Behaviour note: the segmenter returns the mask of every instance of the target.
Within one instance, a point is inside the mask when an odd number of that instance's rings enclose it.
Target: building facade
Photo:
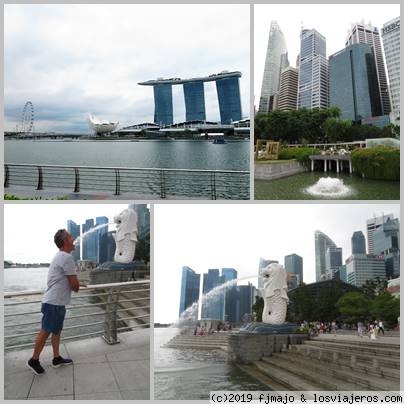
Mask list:
[[[383,52],[378,28],[367,24],[359,23],[352,26],[347,38],[346,45],[347,46],[360,43],[364,43],[369,45],[373,48],[373,53],[376,66],[379,90],[382,115],[388,115],[391,110],[390,98],[386,73],[383,56]]]
[[[216,86],[218,98],[220,115],[222,125],[223,124],[230,124],[234,122],[242,119],[241,100],[240,94],[239,79],[238,77],[224,77],[216,80]]]
[[[351,239],[351,251],[352,255],[355,254],[366,254],[366,242],[365,237],[362,231],[355,231],[352,236]]]
[[[315,234],[315,253],[316,275],[316,282],[322,281],[327,279],[326,274],[326,255],[328,247],[332,247],[336,248],[336,244],[324,233],[316,229]]]
[[[374,217],[370,219],[367,220],[366,224],[367,228],[368,252],[369,254],[373,254],[375,253],[373,235],[375,230],[384,223],[388,220],[392,220],[394,218],[392,213],[391,214],[385,215],[378,217]]]
[[[187,82],[183,84],[184,96],[186,115],[186,121],[198,120],[201,121],[206,121],[205,99],[204,86],[204,81],[196,81],[194,82]]]
[[[284,257],[284,266],[289,277],[290,281],[288,284],[288,288],[291,289],[301,285],[303,282],[303,258],[296,254],[291,254]]]
[[[110,231],[100,235],[99,259],[99,263],[102,264],[102,263],[114,261],[114,256],[116,248],[116,242],[115,244],[114,234],[117,234],[116,233],[115,229],[114,231]]]
[[[188,308],[194,303],[199,300],[200,284],[200,274],[195,273],[191,268],[184,266],[182,269],[181,285],[180,300],[179,312],[179,316]]]
[[[298,68],[288,67],[282,71],[280,81],[279,95],[277,105],[277,109],[287,111],[290,110],[295,110],[297,107],[298,81]]]
[[[87,236],[86,233],[94,227],[94,219],[86,219],[85,223],[82,226],[82,259],[84,260],[97,262],[97,243],[96,232],[90,233]]]
[[[340,268],[342,264],[342,248],[331,246],[327,248],[326,253],[326,270],[325,275],[326,273],[326,279],[332,279],[334,278],[336,273]]]
[[[279,90],[280,77],[281,71],[289,65],[287,57],[287,51],[285,38],[277,22],[272,20],[270,27],[263,77],[258,112],[262,113],[266,113],[270,111],[274,108],[274,96]]]
[[[67,224],[67,231],[76,239],[80,237],[80,225],[78,225],[73,221],[68,219]],[[80,247],[81,241],[80,241],[75,245],[75,249],[71,253],[75,261],[81,260],[80,259]]]
[[[392,104],[392,110],[395,116],[396,117],[400,116],[400,17],[397,17],[385,23],[382,29],[382,35],[383,45],[389,79],[390,93]]]
[[[153,86],[155,107],[154,116],[154,122],[160,126],[169,125],[173,124],[173,112],[172,89],[172,84],[157,84]]]
[[[382,115],[381,100],[379,90],[377,71],[372,49],[370,45],[362,43],[351,45],[329,57],[329,80],[330,106],[337,107],[341,110],[341,118],[354,121],[360,121],[364,118]]]
[[[209,269],[207,274],[203,274],[203,295],[202,304],[201,319],[224,320],[225,291],[224,289],[220,290],[215,293],[207,294],[218,286],[224,283],[224,278],[220,274],[218,269]],[[208,294],[208,296],[204,295]]]
[[[328,61],[326,57],[326,41],[325,37],[315,30],[302,29],[300,39],[300,52],[298,82],[298,109],[305,108],[309,109],[318,108],[326,108],[329,104],[328,67]]]
[[[381,279],[386,279],[386,272],[385,263],[383,257],[378,256],[370,254],[356,254],[348,258],[345,263],[346,267],[347,279],[348,283],[353,285],[359,287],[363,286],[367,281],[378,277]]]

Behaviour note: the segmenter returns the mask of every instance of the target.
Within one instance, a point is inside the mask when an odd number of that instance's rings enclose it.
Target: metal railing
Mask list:
[[[97,285],[89,285],[85,287],[81,287],[79,293],[72,293],[72,304],[68,306],[62,336],[63,341],[100,336],[109,344],[115,344],[119,342],[118,337],[118,332],[129,331],[139,327],[148,327],[150,323],[150,280]],[[41,300],[36,299],[32,300],[26,298],[43,294],[45,291],[28,291],[24,292],[4,292],[5,303],[4,328],[5,349],[32,347],[34,343],[34,339],[40,329],[41,313]],[[21,307],[25,308],[28,304],[28,309],[20,311]],[[24,315],[24,320],[18,321]]]
[[[11,164],[6,163],[4,167],[4,188],[6,189],[12,186],[26,186],[41,190],[52,188],[66,189],[70,192],[78,193],[84,190],[88,191],[109,192],[115,195],[120,195],[127,192],[140,194],[148,197],[152,196],[163,199],[167,197],[179,197],[203,199],[249,199],[249,183],[250,175],[249,171],[208,170],[184,169],[135,168],[119,167],[72,166],[56,165]]]

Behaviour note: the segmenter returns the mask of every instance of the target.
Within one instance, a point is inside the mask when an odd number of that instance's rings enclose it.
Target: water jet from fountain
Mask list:
[[[318,180],[316,184],[306,188],[305,191],[309,194],[318,197],[323,197],[336,198],[345,197],[352,194],[352,188],[348,186],[344,185],[343,180],[338,178],[327,177],[323,177]]]

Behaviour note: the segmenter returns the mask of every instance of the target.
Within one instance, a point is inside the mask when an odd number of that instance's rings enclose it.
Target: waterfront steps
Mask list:
[[[189,335],[185,334],[181,335],[177,335],[168,342],[165,346],[171,348],[183,348],[206,349],[218,349],[227,350],[229,335],[228,333],[219,333],[221,332],[207,335]]]
[[[319,338],[305,342],[301,345],[290,345],[288,350],[278,353],[274,353],[270,356],[240,367],[252,376],[264,383],[271,389],[284,390],[323,390],[350,391],[371,390],[394,391],[399,390],[399,342],[393,343],[386,343],[361,339],[357,341],[353,339],[340,339],[336,338],[332,340]]]

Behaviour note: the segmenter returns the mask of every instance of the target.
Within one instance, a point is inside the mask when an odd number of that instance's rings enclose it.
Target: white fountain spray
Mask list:
[[[100,224],[90,229],[76,238],[74,241],[74,246],[80,245],[80,258],[82,258],[82,245],[81,241],[83,240],[91,234],[103,228],[108,226],[110,224],[114,224],[109,222],[110,223],[106,223]]]
[[[329,177],[323,177],[318,180],[316,184],[306,188],[305,191],[311,195],[318,197],[338,198],[345,197],[352,194],[352,189],[344,184],[342,179],[335,178]]]

